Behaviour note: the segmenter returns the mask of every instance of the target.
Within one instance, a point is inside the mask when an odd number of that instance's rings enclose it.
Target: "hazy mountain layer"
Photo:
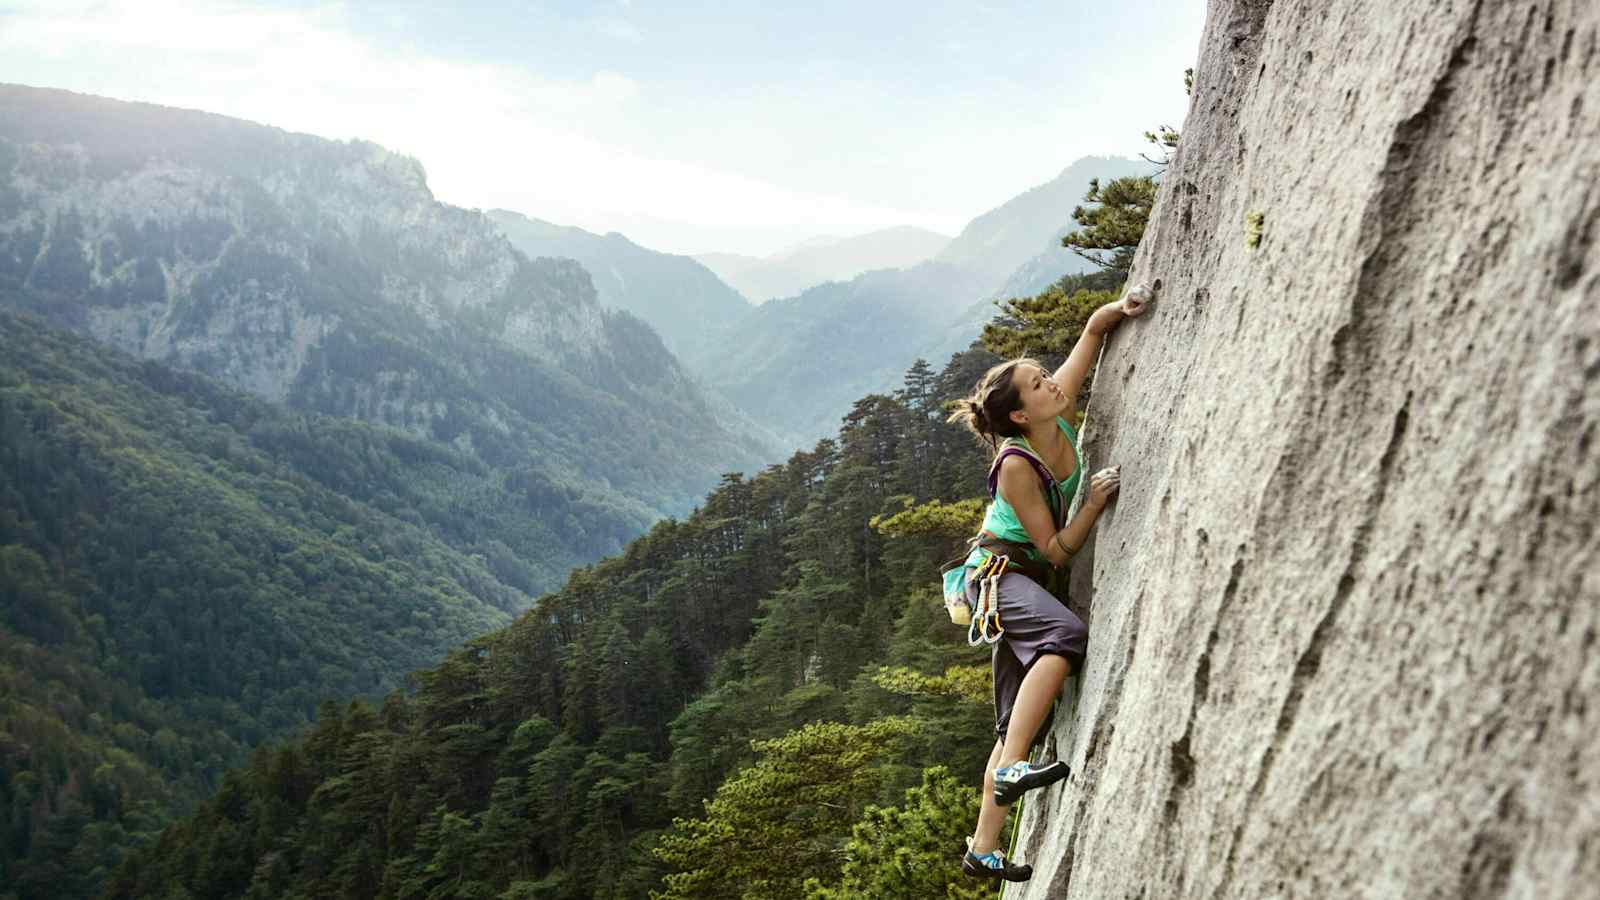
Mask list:
[[[806,445],[834,431],[853,401],[866,393],[889,391],[922,350],[943,334],[942,328],[985,289],[981,276],[947,264],[925,263],[910,269],[869,272],[847,282],[826,282],[795,297],[766,303],[719,335],[717,342],[686,362],[755,419],[787,435],[796,445]]]
[[[978,217],[932,261],[905,270],[873,271],[844,282],[821,284],[792,298],[769,302],[717,334],[713,343],[686,354],[685,361],[713,387],[729,397],[753,418],[802,445],[832,432],[856,396],[892,389],[901,373],[919,357],[938,364],[967,347],[996,311],[995,298],[1038,294],[1065,274],[1088,270],[1092,265],[1060,246],[1060,237],[1072,228],[1071,210],[1082,203],[1091,178],[1110,179],[1151,170],[1143,161],[1089,157],[1075,162],[1054,179]]]
[[[1154,166],[1142,160],[1124,158],[1086,157],[1075,161],[1050,182],[1040,185],[975,218],[937,255],[936,260],[976,270],[992,281],[992,291],[1009,291],[1008,296],[1024,296],[1043,289],[1064,274],[1089,270],[1089,264],[1060,246],[1060,237],[1076,228],[1071,217],[1072,209],[1083,204],[1091,178],[1106,181],[1130,175],[1152,174]]]
[[[601,304],[632,313],[655,329],[673,352],[679,354],[702,341],[708,327],[740,317],[749,311],[750,304],[705,266],[690,257],[661,253],[636,245],[621,234],[598,235],[576,228],[556,225],[506,210],[491,210],[487,214],[516,248],[530,257],[564,257],[576,260],[590,273]]]
[[[892,268],[906,268],[930,259],[949,243],[950,238],[925,229],[908,226],[898,226],[848,238],[816,238],[764,259],[720,252],[703,254],[695,257],[755,303],[797,295],[808,288],[830,281],[844,281],[868,271]]]

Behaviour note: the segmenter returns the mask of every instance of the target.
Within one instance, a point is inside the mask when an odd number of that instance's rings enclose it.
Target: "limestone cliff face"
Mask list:
[[[1018,850],[1038,874],[1015,898],[1593,897],[1600,884],[1600,535],[1600,6],[1586,2],[1217,2],[1211,4],[1183,139],[1137,261],[1138,277],[1163,277],[1166,291],[1154,314],[1116,333],[1090,405],[1090,467],[1122,463],[1125,487],[1073,577],[1093,632],[1086,669],[1049,738],[1049,753],[1072,760],[1076,775],[1027,805]]]

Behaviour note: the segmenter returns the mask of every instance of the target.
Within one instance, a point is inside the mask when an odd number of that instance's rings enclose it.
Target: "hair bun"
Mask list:
[[[970,398],[966,401],[970,411],[973,424],[980,433],[989,433],[991,430],[989,421],[982,404],[976,400]]]

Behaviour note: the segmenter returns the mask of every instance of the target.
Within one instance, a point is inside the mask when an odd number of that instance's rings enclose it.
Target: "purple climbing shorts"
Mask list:
[[[1052,654],[1066,657],[1075,673],[1080,670],[1086,650],[1087,628],[1082,620],[1036,582],[1019,573],[1002,574],[998,587],[998,613],[1005,634],[992,646],[992,667],[997,735],[1004,741],[1012,710],[1025,674],[1039,655]],[[970,579],[966,587],[969,599],[975,602],[980,588],[979,579]]]

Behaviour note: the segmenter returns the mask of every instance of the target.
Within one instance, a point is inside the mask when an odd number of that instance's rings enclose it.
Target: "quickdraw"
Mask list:
[[[999,582],[1010,564],[1009,556],[995,554],[989,557],[973,572],[973,577],[979,580],[980,590],[969,628],[968,641],[970,646],[997,643],[1005,631],[999,615]]]

